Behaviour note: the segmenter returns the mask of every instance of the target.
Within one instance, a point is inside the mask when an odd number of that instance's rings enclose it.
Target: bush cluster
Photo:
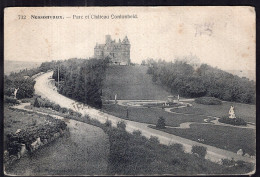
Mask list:
[[[156,127],[156,128],[163,129],[167,128],[164,126],[166,126],[165,119],[166,118],[160,117],[159,118],[157,122]]]
[[[195,101],[197,103],[207,105],[221,105],[222,104],[221,100],[218,99],[214,97],[199,97],[201,98],[196,98]]]
[[[149,67],[147,73],[152,75],[152,79],[154,82],[158,82],[169,89],[173,94],[177,93],[183,96],[192,97],[203,97],[201,96],[215,97],[227,101],[232,101],[246,103],[253,103],[254,105],[256,99],[255,82],[246,78],[241,78],[237,76],[216,68],[214,68],[206,64],[202,64],[199,68],[194,69],[191,65],[186,62],[181,61],[177,60],[171,63],[160,60],[157,62],[151,59],[146,62]]]
[[[40,97],[36,97],[33,103],[34,108],[35,107],[37,107],[40,108],[38,107],[50,108],[56,111],[61,113],[66,114],[73,116],[79,116],[80,118],[81,114],[81,113],[76,112],[71,109],[63,108],[65,107],[60,107],[60,105],[58,104],[56,104],[46,99],[44,99]]]
[[[227,117],[223,117],[218,120],[219,122],[233,125],[238,126],[246,126],[247,124],[247,122],[241,118],[234,118],[232,119]]]
[[[52,78],[58,81],[58,69],[59,71],[59,79],[60,81],[58,91],[62,94],[70,98],[97,108],[102,108],[102,102],[101,98],[102,94],[102,89],[103,81],[105,77],[105,72],[108,64],[108,60],[103,60],[91,59],[87,60],[83,59],[70,59],[58,63],[54,71]]]
[[[18,100],[14,98],[8,96],[4,96],[4,102],[6,103],[15,104],[19,104]]]
[[[67,125],[64,121],[57,119],[52,118],[51,116],[46,116],[47,121],[53,122],[50,124],[42,124],[33,126],[26,129],[22,129],[19,133],[15,134],[16,133],[11,133],[7,134],[7,149],[10,155],[17,155],[17,154],[21,149],[22,144],[26,144],[26,149],[32,151],[32,149],[31,144],[36,141],[36,140],[39,136],[41,140],[45,140],[50,141],[53,137],[55,133],[60,133],[60,130],[65,130]]]
[[[194,154],[196,154],[200,157],[203,158],[205,158],[205,157],[207,153],[207,148],[203,146],[201,146],[193,145],[192,148],[191,152]]]

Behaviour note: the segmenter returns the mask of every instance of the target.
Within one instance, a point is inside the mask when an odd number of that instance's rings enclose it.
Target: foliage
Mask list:
[[[255,103],[255,82],[250,80],[246,78],[241,78],[216,68],[214,68],[206,64],[202,64],[196,71],[193,67],[185,62],[179,61],[168,63],[164,61],[160,61],[156,62],[153,60],[149,60],[148,65],[150,66],[147,73],[152,75],[152,81],[156,82],[160,81],[160,83],[168,88],[173,93],[179,94],[183,96],[192,97],[200,97],[204,96],[211,97],[215,97],[227,101],[232,101],[246,103]]]
[[[199,97],[201,98],[196,98],[195,101],[196,103],[208,105],[221,105],[222,104],[221,100],[218,99],[214,97]]]
[[[194,154],[198,154],[199,156],[200,157],[205,158],[205,157],[207,153],[207,148],[203,146],[201,146],[193,145],[192,148],[191,152]]]
[[[153,136],[151,136],[149,140],[151,142],[157,144],[161,143],[160,142],[158,138],[159,137]]]
[[[178,150],[184,152],[184,148],[182,144],[174,143],[176,144],[171,144],[170,143],[169,148],[173,150]]]
[[[242,126],[240,125],[245,126],[247,125],[246,121],[241,118],[234,118],[232,119],[227,117],[223,117],[218,120],[219,122],[233,125],[238,126]]]
[[[39,104],[38,98],[35,98],[35,100],[33,104],[34,107],[41,107],[40,102]]]
[[[15,104],[19,104],[18,100],[14,98],[6,96],[4,96],[4,102],[6,103]]]
[[[141,136],[142,134],[143,133],[139,130],[134,130],[133,133],[133,135],[137,136]]]
[[[13,94],[15,89],[19,89],[18,90],[16,95],[17,99],[30,98],[32,98],[34,93],[34,89],[35,81],[33,80],[33,76],[41,72],[45,72],[53,68],[55,62],[53,61],[51,62],[45,62],[40,65],[40,67],[31,69],[29,70],[26,69],[22,70],[21,71],[16,73],[12,72],[9,76],[5,75],[4,78],[4,84],[5,82],[4,90],[4,94],[8,96],[14,95]]]
[[[112,122],[110,120],[106,120],[105,125],[107,127],[111,127],[112,126]]]
[[[60,133],[60,130],[65,130],[65,129],[67,125],[64,121],[57,119],[54,118],[50,116],[45,117],[49,121],[53,123],[51,124],[39,124],[39,125],[35,127],[36,123],[36,120],[33,121],[34,128],[30,127],[26,129],[22,129],[19,133],[10,133],[6,135],[7,137],[7,149],[10,155],[17,155],[17,154],[21,149],[21,145],[24,144],[26,145],[26,149],[28,150],[32,150],[31,148],[31,144],[36,141],[36,139],[40,137],[41,140],[45,139],[47,140],[52,139],[55,133]]]
[[[34,88],[35,82],[33,79],[27,78],[27,79],[23,77],[20,75],[16,75],[12,74],[14,75],[6,76],[4,77],[4,81],[5,85],[4,90],[4,94],[9,96],[13,95],[15,89],[19,89],[18,90],[16,95],[17,99],[29,98],[33,97],[34,92]]]
[[[156,128],[163,129],[167,128],[164,126],[166,126],[165,122],[165,118],[161,117],[160,116],[157,122],[156,127]]]
[[[124,121],[119,121],[117,124],[117,128],[123,130],[127,129],[126,128],[126,125]]]
[[[108,64],[108,59],[106,60],[88,59],[90,60],[80,59],[69,59],[71,60],[60,61],[56,64],[52,78],[53,77],[58,82],[58,69],[59,71],[59,85],[58,92],[68,97],[83,103],[93,106],[97,108],[102,108],[102,99],[101,101],[103,80],[105,75],[105,71]]]

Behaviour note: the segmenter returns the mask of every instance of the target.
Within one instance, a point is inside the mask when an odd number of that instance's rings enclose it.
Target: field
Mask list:
[[[255,130],[251,129],[247,129],[231,127],[220,126],[216,126],[208,124],[207,125],[197,124],[192,124],[190,129],[182,129],[168,128],[161,130],[184,138],[186,138],[192,140],[223,149],[225,149],[231,151],[236,152],[240,149],[241,149],[245,152],[243,153],[247,153],[250,155],[255,155],[256,151],[256,134]],[[197,139],[201,139],[205,140],[202,142]]]
[[[172,109],[172,111],[182,113],[197,114],[202,115],[215,116],[217,117],[228,116],[228,113],[231,106],[232,104],[235,108],[235,112],[236,116],[245,120],[246,121],[254,123],[256,122],[256,106],[254,105],[246,104],[231,102],[222,102],[222,105],[204,105],[193,102],[191,104],[194,106],[185,108],[177,109]]]
[[[172,94],[166,91],[160,86],[153,83],[152,79],[150,75],[146,74],[148,68],[144,66],[110,66],[106,72],[106,78],[104,84],[102,92],[106,99],[114,99],[116,93],[117,95],[117,99],[126,100],[156,100],[161,99],[166,100],[168,96]]]
[[[121,118],[139,122],[147,123],[152,124],[156,124],[160,116],[164,117],[166,120],[166,125],[175,127],[180,125],[181,123],[188,122],[200,122],[202,123],[207,118],[206,116],[194,115],[182,115],[174,114],[166,112],[162,109],[158,108],[139,108],[129,107],[128,110],[128,118],[126,117],[127,113],[127,107],[112,104],[110,105],[103,105],[103,111],[108,112],[108,113]]]

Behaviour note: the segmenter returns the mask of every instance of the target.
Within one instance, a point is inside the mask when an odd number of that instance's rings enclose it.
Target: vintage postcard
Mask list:
[[[256,167],[256,54],[256,32],[255,9],[249,6],[189,7],[174,7],[16,7],[6,8],[4,13],[4,169],[6,175],[34,176],[57,175],[193,175],[207,175],[254,174]]]

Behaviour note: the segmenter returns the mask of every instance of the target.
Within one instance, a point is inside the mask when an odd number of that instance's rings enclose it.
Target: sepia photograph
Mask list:
[[[173,176],[220,175],[253,175],[256,169],[256,18],[254,6],[175,6],[137,7],[9,7],[4,10],[4,114],[3,168],[5,175],[28,176],[66,175],[70,176],[83,175],[108,175],[112,176],[119,175],[169,175]]]

